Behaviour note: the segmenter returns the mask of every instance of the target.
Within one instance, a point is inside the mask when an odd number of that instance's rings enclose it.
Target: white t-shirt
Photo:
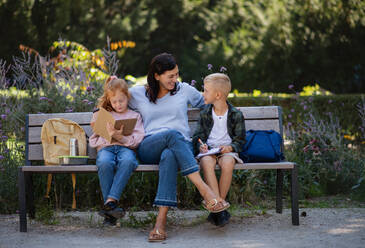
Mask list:
[[[232,140],[229,135],[227,129],[227,123],[228,109],[223,116],[217,116],[213,108],[212,110],[212,114],[213,120],[214,122],[213,127],[209,135],[207,142],[208,146],[213,147],[218,147],[222,145],[230,145],[232,141]]]

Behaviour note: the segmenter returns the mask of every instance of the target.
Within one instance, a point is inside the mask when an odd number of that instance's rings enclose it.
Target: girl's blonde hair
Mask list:
[[[116,91],[119,90],[127,96],[128,100],[130,100],[131,96],[128,90],[128,86],[124,79],[120,79],[114,76],[110,76],[106,81],[104,85],[104,90],[103,94],[98,100],[98,108],[102,107],[108,111],[112,111],[114,110],[111,104],[110,99],[111,96],[114,96]]]

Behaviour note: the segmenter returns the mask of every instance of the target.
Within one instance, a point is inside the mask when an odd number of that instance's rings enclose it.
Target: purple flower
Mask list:
[[[288,122],[288,123],[289,128],[292,124],[291,122]]]
[[[226,69],[223,65],[222,67],[221,65],[220,72],[225,73],[223,72],[227,71],[227,67]]]
[[[316,139],[312,139],[310,142],[311,145],[317,142],[317,140]]]
[[[2,107],[4,107],[8,105],[6,103],[2,103]]]
[[[88,92],[90,92],[94,90],[95,88],[92,86],[88,86],[87,89]]]
[[[89,100],[88,105],[92,105],[93,103],[94,102],[90,101]]]
[[[208,66],[207,64],[208,70],[212,70],[213,66],[212,64],[208,64]]]
[[[10,109],[8,108],[6,108],[5,112],[8,113],[10,113]]]
[[[83,103],[88,103],[90,101],[87,99],[82,100]]]
[[[293,83],[292,85],[291,83],[288,87],[289,89],[293,89],[294,87]]]
[[[0,156],[0,160],[4,159],[5,157],[1,155]]]
[[[69,107],[67,107],[65,111],[66,112],[73,112],[73,108]]]
[[[306,104],[305,106],[304,104],[303,109],[306,110],[307,108]]]
[[[290,114],[289,113],[288,118],[292,118],[292,115]]]
[[[48,98],[43,96],[38,99],[40,100],[48,100]]]
[[[24,127],[21,127],[21,132],[23,132],[25,130]]]
[[[194,86],[196,84],[196,80],[191,80],[191,86]]]
[[[308,152],[308,151],[310,147],[308,144],[307,147],[306,145],[303,149],[303,152]]]
[[[6,141],[8,138],[8,136],[4,135],[0,138],[2,138],[2,140]]]
[[[7,115],[5,114],[1,114],[1,119],[5,120],[7,117]]]
[[[292,113],[296,111],[293,109],[290,110]]]

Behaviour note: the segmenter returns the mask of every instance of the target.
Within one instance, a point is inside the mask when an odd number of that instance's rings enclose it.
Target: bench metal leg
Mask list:
[[[299,190],[298,179],[298,169],[297,165],[294,165],[293,169],[291,171],[291,202],[292,220],[292,224],[295,225],[299,225],[299,216],[298,197]]]
[[[32,173],[27,173],[29,172],[25,173],[25,177],[26,193],[26,200],[29,217],[33,219],[35,218],[35,210],[34,201],[33,182],[33,178]]]
[[[282,200],[283,182],[283,172],[281,169],[277,169],[276,186],[276,212],[278,213],[282,213],[283,204]]]
[[[26,185],[24,172],[22,171],[22,167],[20,167],[18,171],[18,177],[19,197],[19,218],[20,228],[20,232],[27,232],[27,223],[26,196],[26,192],[25,185]]]

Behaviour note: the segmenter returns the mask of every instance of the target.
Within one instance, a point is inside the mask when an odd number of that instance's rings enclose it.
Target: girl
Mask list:
[[[132,134],[128,136],[122,136],[123,126],[117,131],[109,122],[106,128],[109,134],[113,138],[110,143],[100,136],[93,133],[89,140],[90,147],[97,147],[97,155],[96,164],[98,168],[98,174],[101,188],[104,200],[104,207],[99,213],[104,219],[104,225],[115,225],[118,218],[124,217],[125,211],[117,206],[118,201],[125,186],[132,173],[138,164],[135,153],[132,149],[136,148],[142,140],[144,136],[144,130],[141,117],[139,114],[127,108],[128,103],[130,96],[127,85],[125,81],[114,76],[107,78],[104,88],[104,93],[98,100],[98,107],[102,107],[111,113],[116,120],[137,118],[136,126]],[[98,112],[94,112],[91,122],[92,127],[96,119]]]

